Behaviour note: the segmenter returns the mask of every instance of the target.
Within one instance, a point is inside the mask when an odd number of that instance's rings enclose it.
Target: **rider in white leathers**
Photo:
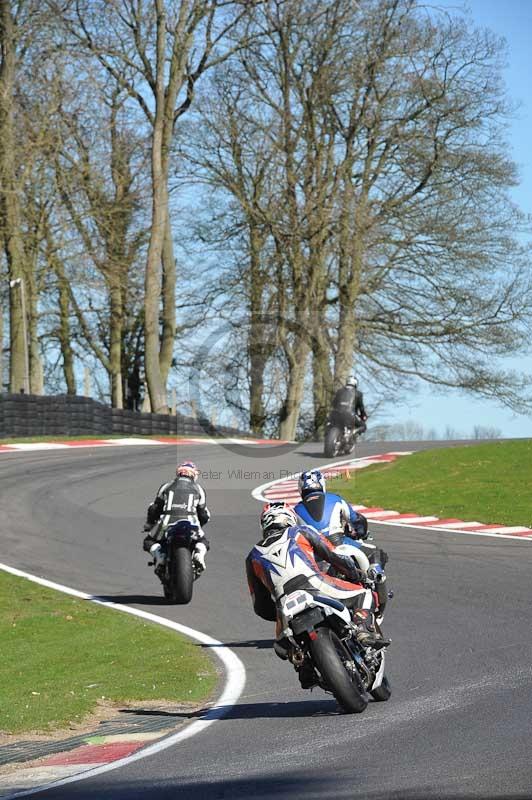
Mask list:
[[[255,611],[261,618],[278,621],[277,636],[281,633],[276,606],[282,596],[298,589],[303,589],[337,599],[352,611],[354,623],[358,626],[357,637],[362,644],[380,648],[389,644],[375,628],[375,596],[361,581],[362,574],[355,566],[351,558],[336,553],[330,542],[313,528],[299,524],[295,513],[283,503],[275,503],[266,507],[261,515],[262,539],[253,547],[246,560],[246,573]],[[323,571],[318,562],[328,561],[338,572],[347,576],[347,580],[332,576]],[[282,642],[278,641],[275,650],[281,658],[286,657]]]

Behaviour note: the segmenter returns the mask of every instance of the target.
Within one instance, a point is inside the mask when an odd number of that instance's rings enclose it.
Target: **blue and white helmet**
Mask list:
[[[320,471],[316,469],[306,471],[301,473],[299,479],[298,486],[300,494],[303,498],[309,494],[318,492],[321,493],[325,493],[326,489],[325,479]]]

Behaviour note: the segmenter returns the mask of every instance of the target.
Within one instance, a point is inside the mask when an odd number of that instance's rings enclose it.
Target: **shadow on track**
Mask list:
[[[278,702],[241,703],[235,706],[216,706],[216,711],[224,714],[219,721],[225,721],[241,719],[306,718],[320,716],[335,716],[343,713],[333,699],[324,698],[313,700]],[[176,719],[201,719],[207,717],[213,710],[211,706],[204,707],[196,710],[166,711],[155,708],[143,708],[141,702],[132,708],[120,709],[120,715],[128,715],[152,717],[164,717]]]
[[[131,605],[142,605],[140,606],[153,605],[166,606],[175,605],[166,599],[161,595],[156,595],[152,596],[148,595],[132,594],[116,595],[95,595],[94,599],[104,602]]]
[[[306,718],[318,716],[327,716],[343,714],[333,699],[324,698],[319,700],[311,700],[279,702],[240,703],[230,709],[223,718],[224,720],[274,718]]]
[[[225,647],[234,648],[244,648],[267,649],[272,649],[273,647],[274,639],[254,639],[250,640],[223,642],[220,644],[201,644],[200,647],[207,648]]]
[[[39,796],[69,800],[99,800],[105,797],[114,800],[150,800],[155,797],[159,800],[229,800],[252,797],[259,800],[291,800],[304,798],[308,800],[323,800],[329,798],[336,800],[352,800],[357,793],[351,781],[342,781],[341,776],[325,777],[306,771],[288,775],[255,774],[248,778],[232,779],[215,778],[211,781],[201,780],[196,782],[151,778],[144,780],[122,782],[111,787],[104,777],[98,777],[86,783],[72,784],[61,789],[45,791]],[[363,792],[366,800],[465,800],[484,797],[481,793],[461,793],[449,787],[430,785],[393,789],[377,789]],[[497,793],[489,794],[490,800],[530,800],[530,793]]]

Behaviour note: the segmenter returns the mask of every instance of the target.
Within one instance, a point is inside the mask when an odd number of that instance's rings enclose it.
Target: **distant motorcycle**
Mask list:
[[[283,632],[289,643],[288,658],[300,675],[304,675],[304,686],[309,689],[317,685],[335,697],[341,707],[348,713],[360,713],[364,711],[371,695],[376,701],[387,701],[391,695],[391,687],[385,673],[385,654],[383,649],[361,646],[356,637],[356,630],[349,611],[339,600],[301,589],[283,596],[280,601],[280,610]]]
[[[324,445],[324,457],[331,458],[344,454],[348,455],[353,451],[357,439],[360,433],[358,425],[359,420],[355,417],[354,420],[354,426],[346,426],[344,413],[333,409],[330,414],[326,425]]]
[[[179,520],[167,527],[161,542],[162,550],[166,557],[164,562],[155,567],[155,572],[161,581],[165,598],[175,604],[188,604],[192,598],[194,581],[198,578],[203,570],[192,558],[195,547],[201,536],[197,526],[186,520]],[[154,566],[154,561],[148,563]]]

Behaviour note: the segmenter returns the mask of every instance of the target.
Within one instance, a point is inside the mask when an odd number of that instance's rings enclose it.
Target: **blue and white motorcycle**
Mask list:
[[[357,628],[353,622],[350,611],[339,600],[302,589],[297,589],[280,598],[280,611],[284,637],[288,640],[288,658],[299,674],[303,689],[318,686],[334,695],[342,709],[348,713],[362,713],[367,706],[370,696],[377,701],[387,701],[391,695],[391,688],[385,673],[385,650],[361,645],[357,639]]]

